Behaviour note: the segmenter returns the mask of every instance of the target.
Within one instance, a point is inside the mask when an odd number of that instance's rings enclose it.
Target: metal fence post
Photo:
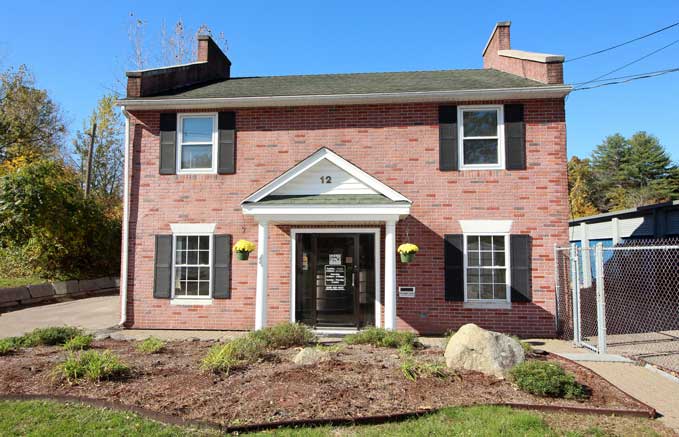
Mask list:
[[[597,348],[599,354],[606,354],[606,324],[605,301],[604,278],[603,245],[602,243],[597,243],[595,249],[596,288],[597,316],[597,329],[598,341]]]
[[[571,244],[570,250],[571,272],[571,285],[572,293],[573,315],[573,322],[574,342],[575,346],[580,347],[581,345],[580,319],[579,286],[579,272],[577,248],[575,244]]]
[[[555,242],[554,247],[554,269],[555,291],[555,301],[556,307],[555,316],[555,328],[557,335],[559,335],[560,323],[561,325],[560,318],[561,317],[560,310],[560,301],[559,266],[559,259],[558,246]]]

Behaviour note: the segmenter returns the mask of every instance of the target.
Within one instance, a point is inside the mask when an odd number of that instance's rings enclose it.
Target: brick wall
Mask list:
[[[158,175],[159,112],[132,112],[130,134],[133,150],[133,177],[131,185],[128,325],[140,328],[247,329],[254,327],[256,260],[232,262],[232,299],[214,301],[213,305],[190,307],[171,306],[168,300],[152,299],[154,234],[170,234],[170,223],[217,223],[217,232],[257,242],[257,226],[253,219],[242,215],[239,204],[242,199],[321,147],[329,148],[414,201],[407,224],[410,239],[422,248],[412,264],[398,264],[397,285],[417,285],[417,299],[397,299],[398,328],[435,334],[471,321],[488,328],[525,335],[553,336],[555,304],[553,269],[553,244],[567,244],[567,191],[564,104],[562,99],[525,101],[528,170],[522,171],[487,170],[483,171],[443,172],[438,171],[438,104],[416,104],[242,109],[237,111],[237,173],[233,175]],[[513,305],[512,310],[464,310],[460,302],[444,302],[443,234],[461,233],[460,219],[513,219],[512,233],[529,233],[533,238],[533,303]],[[290,319],[290,265],[289,226],[270,226],[268,324]],[[405,243],[406,225],[399,221],[396,244]],[[508,102],[468,102],[473,103],[512,103]]]

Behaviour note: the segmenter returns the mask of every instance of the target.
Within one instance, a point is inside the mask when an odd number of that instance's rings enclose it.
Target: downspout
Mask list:
[[[122,250],[120,281],[120,302],[121,306],[120,311],[121,316],[119,325],[122,327],[127,320],[127,297],[128,275],[129,230],[129,200],[130,196],[129,169],[130,156],[129,137],[129,114],[122,105],[121,111],[125,118],[124,145],[123,198],[122,242],[121,252]]]

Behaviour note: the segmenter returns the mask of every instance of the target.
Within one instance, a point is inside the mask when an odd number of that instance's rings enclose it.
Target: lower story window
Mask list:
[[[507,257],[508,237],[504,235],[467,235],[465,239],[466,267],[466,300],[507,301],[507,289],[508,280]]]
[[[211,292],[210,288],[211,280],[211,235],[175,235],[174,278],[174,297],[209,297]]]

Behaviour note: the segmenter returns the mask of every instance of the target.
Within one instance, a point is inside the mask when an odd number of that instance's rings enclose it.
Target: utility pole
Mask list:
[[[85,197],[89,196],[91,185],[91,178],[93,158],[94,146],[97,125],[94,121],[92,128],[91,135],[91,140],[89,145],[87,161],[86,178],[85,193]]]

